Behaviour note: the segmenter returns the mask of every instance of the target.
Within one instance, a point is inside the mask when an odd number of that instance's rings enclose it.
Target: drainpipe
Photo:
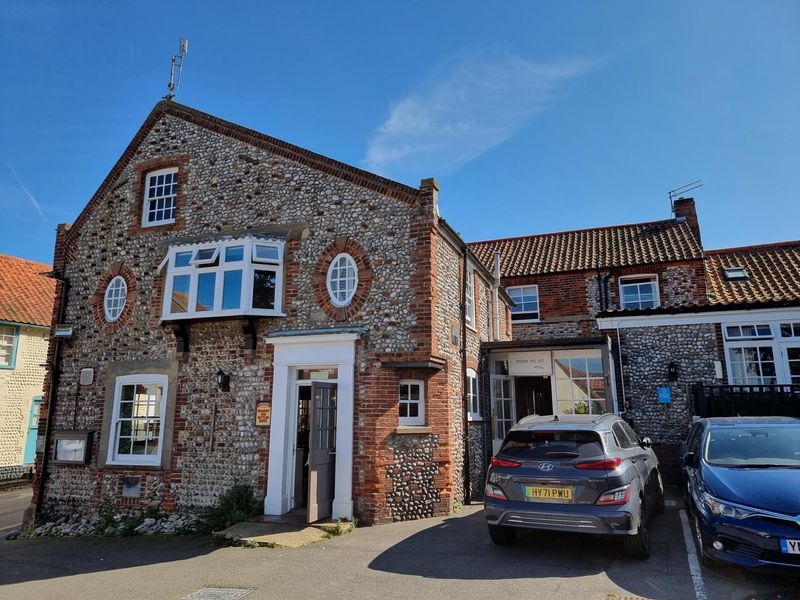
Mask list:
[[[461,360],[462,382],[462,419],[464,446],[464,454],[463,458],[464,470],[463,476],[464,488],[464,505],[471,505],[470,457],[469,446],[469,435],[468,412],[469,410],[467,392],[467,338],[466,315],[466,298],[468,263],[468,250],[465,244],[463,250],[463,261],[461,295]]]
[[[620,371],[620,379],[622,396],[622,400],[623,412],[627,413],[627,406],[625,390],[622,356],[621,342],[620,338],[619,325],[617,325],[616,329],[617,345],[617,349],[618,359]]]
[[[37,500],[34,511],[34,515],[38,515],[43,504],[46,480],[48,476],[49,452],[52,434],[52,425],[56,404],[56,392],[61,372],[59,359],[62,340],[52,332],[55,348],[54,348],[52,365],[50,365],[51,371],[50,383],[47,398],[47,413],[45,426],[44,441],[42,452],[41,471],[39,475],[39,482]],[[57,319],[55,325],[64,322],[70,283],[68,279],[53,275],[52,277],[62,284],[62,288]]]
[[[493,288],[493,341],[499,341],[500,337],[499,303],[499,290],[501,278],[500,271],[500,252],[494,252],[494,276],[495,280]]]

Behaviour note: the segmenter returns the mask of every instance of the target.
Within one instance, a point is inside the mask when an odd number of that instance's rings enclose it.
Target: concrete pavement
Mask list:
[[[193,536],[167,538],[149,537],[114,539],[92,538],[0,541],[0,598],[136,598],[181,599],[205,587],[252,590],[245,599],[300,598],[307,600],[398,598],[540,598],[616,600],[642,598],[658,600],[696,599],[676,506],[652,522],[653,554],[649,561],[628,560],[619,544],[589,537],[543,533],[527,535],[514,547],[498,548],[489,541],[480,507],[467,507],[457,516],[358,529],[352,534],[297,549],[214,548],[205,537]],[[756,574],[723,568],[703,571],[709,600],[800,598],[800,579]]]
[[[21,489],[9,490],[0,492],[0,535],[7,532],[20,527],[22,520],[23,512],[27,509],[31,502],[32,492],[30,485]]]

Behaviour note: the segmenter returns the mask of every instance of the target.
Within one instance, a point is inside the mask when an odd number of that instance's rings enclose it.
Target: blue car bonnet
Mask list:
[[[779,513],[790,516],[800,516],[800,468],[792,468],[770,467],[766,468],[726,467],[704,464],[703,469],[703,480],[708,492],[720,500]]]

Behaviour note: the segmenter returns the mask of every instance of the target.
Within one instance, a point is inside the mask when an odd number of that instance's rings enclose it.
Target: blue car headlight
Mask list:
[[[753,516],[757,511],[745,507],[720,500],[705,491],[700,495],[700,501],[708,511],[715,515],[722,516],[739,520],[746,519]]]

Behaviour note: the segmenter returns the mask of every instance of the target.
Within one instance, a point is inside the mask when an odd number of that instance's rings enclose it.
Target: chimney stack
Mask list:
[[[696,237],[699,244],[701,244],[701,236],[694,198],[679,198],[674,201],[673,209],[676,220],[682,220],[686,221],[692,230]]]

